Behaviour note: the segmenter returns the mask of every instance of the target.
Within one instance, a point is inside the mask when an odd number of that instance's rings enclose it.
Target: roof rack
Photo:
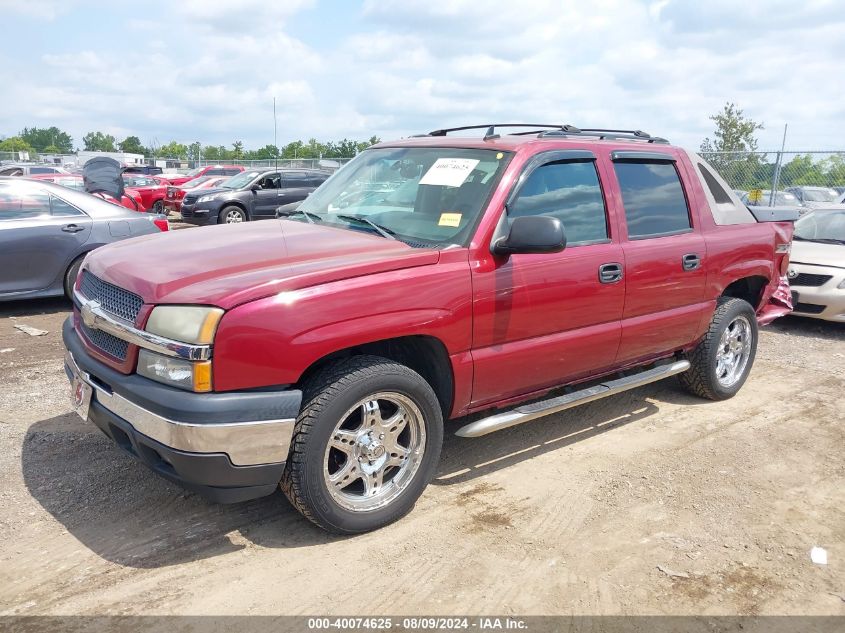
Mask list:
[[[590,136],[597,137],[602,140],[639,140],[651,143],[667,144],[670,142],[665,138],[653,136],[641,130],[626,130],[593,128],[584,128],[576,131],[558,130],[551,130],[540,132],[538,137],[543,138],[547,137],[570,136]]]
[[[579,137],[589,136],[605,140],[638,140],[650,143],[669,144],[668,140],[664,138],[653,136],[641,130],[628,130],[593,128],[578,128],[572,125],[564,124],[504,123],[506,124],[487,124],[464,126],[434,130],[426,134],[419,134],[412,137],[445,136],[449,133],[460,131],[479,129],[486,129],[484,139],[488,140],[500,137],[495,132],[495,128],[515,128],[519,127],[532,128],[544,128],[511,133],[515,135],[536,135],[540,138],[568,136]]]

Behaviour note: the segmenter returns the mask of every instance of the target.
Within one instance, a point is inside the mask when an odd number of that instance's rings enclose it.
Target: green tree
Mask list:
[[[110,135],[97,131],[87,133],[83,138],[84,149],[87,151],[116,152],[115,139],[112,135]]]
[[[124,152],[139,154],[146,154],[145,149],[140,140],[137,136],[128,136],[118,144],[119,149]]]
[[[43,153],[48,154],[59,154],[64,153],[60,147],[53,145],[48,145],[45,149],[44,147]]]
[[[725,179],[732,187],[747,189],[760,185],[755,180],[755,175],[759,172],[761,164],[765,162],[765,156],[757,153],[757,142],[755,131],[764,129],[763,125],[745,116],[744,111],[731,102],[727,102],[720,112],[709,117],[716,125],[712,141],[708,136],[701,144],[700,149],[702,154]]]
[[[47,128],[41,128],[35,127],[29,128],[25,128],[21,131],[19,136],[37,151],[44,153],[73,153],[73,141],[70,135],[54,126]],[[50,146],[58,147],[58,151],[47,151]]]
[[[7,138],[0,143],[0,151],[5,152],[27,152],[34,154],[35,150],[28,142],[19,136]]]
[[[232,143],[233,150],[232,148],[232,153],[231,157],[234,159],[243,159],[243,145],[242,141],[236,141]]]
[[[195,161],[200,159],[202,156],[203,148],[200,142],[196,141],[188,146],[188,158]]]
[[[169,158],[187,159],[188,155],[188,146],[184,144],[172,141],[171,142],[161,146],[159,149],[159,155]]]

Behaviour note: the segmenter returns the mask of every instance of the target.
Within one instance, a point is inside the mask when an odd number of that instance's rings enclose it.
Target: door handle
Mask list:
[[[693,253],[683,255],[682,260],[682,266],[684,271],[690,271],[695,270],[699,268],[701,264],[701,260],[700,255]]]
[[[599,266],[599,278],[600,282],[606,284],[619,282],[623,277],[623,268],[621,263],[607,263]]]
[[[76,233],[85,230],[84,227],[79,226],[75,224],[69,224],[64,226],[61,230],[64,232],[72,233]]]

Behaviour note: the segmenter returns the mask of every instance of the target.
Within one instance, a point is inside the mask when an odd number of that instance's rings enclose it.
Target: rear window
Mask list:
[[[640,239],[674,234],[690,230],[691,226],[686,199],[674,163],[645,161],[629,162],[616,161],[614,166],[621,190],[629,238]]]
[[[57,170],[55,168],[47,167],[30,167],[30,174],[48,174],[57,173]]]
[[[733,203],[727,193],[716,180],[706,167],[699,162],[698,168],[702,176],[716,203],[721,204],[725,203],[729,204]]]

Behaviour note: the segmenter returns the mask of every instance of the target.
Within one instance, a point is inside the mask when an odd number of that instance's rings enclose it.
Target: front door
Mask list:
[[[284,198],[281,187],[281,180],[279,172],[270,172],[262,176],[258,181],[258,189],[254,190],[253,203],[251,214],[253,218],[274,217],[276,208],[284,203]]]
[[[501,259],[491,268],[473,267],[474,317],[473,344],[474,384],[471,405],[477,406],[562,384],[611,367],[618,351],[625,292],[625,279],[622,273],[623,254],[613,219],[607,212],[594,158],[590,152],[555,151],[542,154],[529,163],[509,199],[506,210],[508,222],[519,216],[544,214],[560,218],[569,243],[562,252],[551,254],[520,254]]]

